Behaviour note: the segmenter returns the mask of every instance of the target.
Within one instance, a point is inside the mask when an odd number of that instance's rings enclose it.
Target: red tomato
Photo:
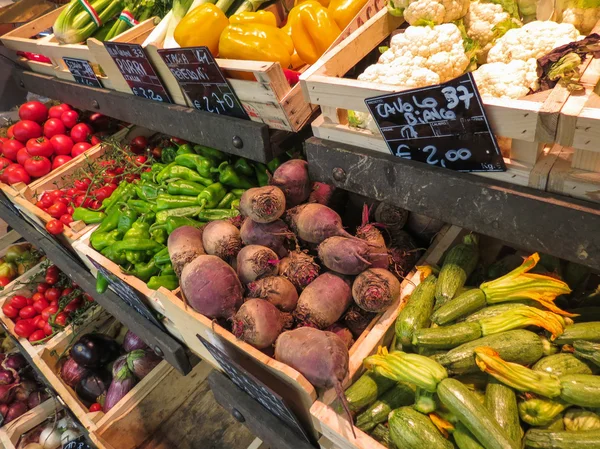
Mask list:
[[[65,196],[63,196],[59,198],[56,198],[55,203],[57,202],[62,203],[66,205],[68,205],[71,201],[71,199]]]
[[[96,135],[92,135],[90,139],[90,143],[93,145],[97,145],[102,142],[102,139]]]
[[[85,142],[79,142],[75,144],[74,145],[71,151],[71,155],[72,157],[76,157],[83,153],[92,147],[93,146],[89,143]]]
[[[21,309],[27,306],[27,297],[26,297],[22,295],[14,295],[10,300],[10,305],[16,308],[17,309]]]
[[[35,330],[29,337],[28,340],[33,343],[41,340],[47,337],[44,331],[45,330],[37,329],[39,330]]]
[[[25,164],[25,161],[31,157],[31,155],[27,150],[26,148],[22,148],[18,150],[16,159],[18,164],[23,165]]]
[[[30,139],[34,139],[42,136],[42,127],[37,123],[33,121],[29,120],[24,120],[15,124],[13,131],[15,139],[16,139],[23,143],[27,142]]]
[[[7,130],[7,137],[10,139],[14,138],[14,125],[11,125]]]
[[[58,310],[58,306],[56,305],[50,305],[50,306],[43,310],[41,316],[46,320],[48,320],[50,316],[55,314]]]
[[[34,302],[33,298],[27,298],[27,304],[28,306],[32,306]]]
[[[85,123],[79,123],[72,128],[70,132],[70,136],[75,143],[82,142],[87,142],[92,134],[94,132],[89,125]]]
[[[105,186],[100,188],[96,190],[95,195],[95,196],[98,201],[102,201],[107,198],[111,196],[112,192],[110,188]]]
[[[61,326],[66,326],[68,318],[68,314],[63,312],[61,312],[56,315],[54,323]]]
[[[62,197],[64,195],[63,194],[62,190],[58,189],[56,189],[52,190],[46,191],[46,194],[51,198],[53,202]]]
[[[60,273],[60,271],[56,265],[50,265],[46,270],[45,276],[53,276],[57,278],[57,280]]]
[[[78,115],[77,111],[72,110],[68,110],[64,112],[63,112],[60,117],[61,121],[64,123],[65,127],[69,128],[69,129],[76,125],[79,118],[79,113]]]
[[[89,411],[92,412],[97,412],[102,410],[103,409],[101,404],[99,403],[94,403],[89,407]]]
[[[93,210],[97,210],[102,206],[102,202],[98,200],[94,200],[90,203],[89,208]]]
[[[50,138],[50,142],[53,148],[56,155],[70,155],[72,148],[74,144],[73,140],[67,135],[63,134],[56,134]]]
[[[45,293],[45,299],[51,302],[52,301],[57,300],[60,298],[61,294],[61,290],[57,288],[53,287],[48,289]]]
[[[53,205],[48,208],[48,212],[53,218],[58,219],[59,219],[61,215],[65,214],[67,212],[67,208],[66,204],[56,201]]]
[[[35,310],[36,312],[41,313],[44,309],[50,305],[48,301],[44,298],[34,302],[33,306],[32,306]]]
[[[26,147],[29,153],[33,156],[39,156],[50,157],[54,154],[54,150],[52,145],[49,139],[45,137],[39,137],[41,138],[27,140]]]
[[[38,101],[30,101],[20,106],[18,112],[20,120],[31,120],[40,123],[44,122],[48,117],[48,110],[44,104]]]
[[[73,312],[79,308],[80,307],[80,303],[79,298],[73,300],[66,305],[63,310],[64,312],[69,314]]]
[[[11,139],[3,144],[2,153],[4,157],[12,161],[17,161],[17,154],[20,149],[25,148],[25,145],[19,141],[15,139]]]
[[[136,165],[140,166],[147,162],[147,157],[143,155],[139,155],[135,157],[135,161]]]
[[[189,143],[187,141],[176,137],[172,137],[170,140],[178,145],[183,145],[181,144]]]
[[[50,195],[46,192],[41,196],[41,197],[39,201],[38,202],[43,208],[47,208],[51,206],[52,205],[54,201]]]
[[[0,181],[6,183],[8,183],[8,175],[17,167],[21,167],[20,164],[16,163],[12,163],[6,167],[1,171],[0,172]]]
[[[74,183],[74,187],[79,190],[85,192],[91,183],[91,181],[89,178],[85,178],[81,180],[75,180]]]
[[[71,110],[71,107],[67,104],[63,103],[55,106],[53,106],[49,109],[48,113],[49,117],[53,118],[57,118],[60,119],[60,118],[65,111]]]
[[[45,301],[45,297],[44,293],[37,292],[32,295],[32,299],[34,300],[34,303],[38,301],[44,299]]]
[[[72,206],[68,206],[67,209],[67,214],[72,215],[74,214],[74,208]]]
[[[41,315],[37,315],[31,320],[30,321],[36,328],[44,330],[43,329],[46,323]]]
[[[48,336],[52,335],[54,331],[50,323],[46,322],[45,321],[44,328],[45,329],[43,329],[46,336]]]
[[[97,131],[103,131],[107,129],[110,124],[110,118],[100,113],[94,113],[89,116],[88,120],[89,120],[90,124],[92,124]]]
[[[12,167],[15,167],[9,171],[7,175],[7,183],[11,185],[21,182],[28,184],[31,180],[30,176],[24,168],[18,164],[13,164]],[[11,165],[4,170],[7,172]]]
[[[67,213],[62,215],[61,215],[59,219],[65,226],[69,226],[69,224],[73,222],[73,219],[71,215]]]
[[[24,338],[29,338],[36,330],[36,328],[33,324],[28,321],[20,321],[15,324],[14,331],[17,336]]]
[[[44,123],[43,130],[44,136],[50,138],[56,135],[65,134],[66,128],[63,122],[58,118],[50,118]]]
[[[67,155],[59,155],[54,158],[52,164],[52,170],[53,170],[65,164],[69,161],[72,160],[72,157]]]
[[[85,200],[85,196],[84,193],[76,195],[73,199],[73,205],[76,207],[81,207],[83,204]]]
[[[36,291],[40,293],[45,293],[50,287],[48,283],[42,282],[43,283],[39,283],[36,288]]]
[[[50,220],[45,226],[46,229],[50,234],[55,235],[59,234],[63,231],[64,227],[64,225],[61,221],[54,219],[55,220]]]
[[[12,319],[16,318],[18,315],[19,311],[11,305],[9,304],[5,304],[2,308],[2,310],[5,316]]]
[[[132,152],[136,154],[140,154],[143,153],[146,148],[148,144],[148,141],[146,137],[142,136],[136,136],[130,143],[130,147]]]
[[[10,283],[11,281],[11,279],[9,277],[5,276],[0,276],[0,287],[4,287]]]
[[[89,302],[94,302],[94,298],[90,295],[88,293],[84,293],[83,296],[84,299]]]
[[[37,315],[36,309],[32,308],[34,307],[29,305],[24,307],[19,310],[19,316],[22,318],[26,319],[30,319]]]
[[[75,290],[71,287],[66,287],[68,288],[63,289],[60,296],[63,297],[67,296],[73,292]]]
[[[38,178],[43,176],[49,173],[52,169],[52,165],[50,161],[47,157],[39,156],[33,156],[25,161],[24,167],[28,174],[32,177]],[[66,213],[66,207],[65,210]]]
[[[12,163],[9,159],[0,156],[0,170],[1,170],[5,168]]]

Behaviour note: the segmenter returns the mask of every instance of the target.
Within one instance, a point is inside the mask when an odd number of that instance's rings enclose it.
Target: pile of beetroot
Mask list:
[[[324,183],[310,183],[306,161],[292,160],[283,164],[274,173],[270,186],[248,189],[240,199],[241,220],[211,222],[203,228],[180,227],[170,235],[168,243],[170,257],[180,282],[185,301],[196,311],[229,327],[235,336],[261,350],[269,351],[274,344],[274,358],[298,370],[316,387],[341,389],[340,383],[348,373],[348,349],[378,313],[385,311],[400,296],[400,280],[419,258],[417,246],[408,234],[395,232],[402,244],[388,249],[388,242],[393,243],[388,231],[368,222],[370,209],[365,206],[362,222],[354,236],[343,229],[341,216],[327,205],[335,196],[334,189]]]

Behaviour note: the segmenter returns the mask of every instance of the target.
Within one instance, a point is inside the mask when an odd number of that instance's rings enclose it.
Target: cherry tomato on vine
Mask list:
[[[102,410],[102,405],[98,403],[94,403],[89,407],[89,411],[92,412],[97,412]]]
[[[68,314],[64,312],[61,312],[56,315],[54,323],[61,326],[66,326],[68,318]]]
[[[28,339],[31,342],[36,342],[44,339],[45,337],[46,339],[46,335],[44,331],[40,329],[38,329],[31,334]]]
[[[32,295],[32,299],[34,300],[34,303],[42,299],[45,299],[45,297],[44,293],[37,292]]]
[[[45,293],[45,299],[49,301],[51,301],[58,300],[61,296],[61,290],[57,288],[53,287],[48,289]]]
[[[16,335],[22,338],[28,338],[36,331],[36,327],[31,322],[27,321],[20,321],[15,324],[14,331]]]
[[[46,320],[48,320],[51,315],[53,315],[58,312],[58,306],[56,305],[51,305],[42,311],[42,317]]]

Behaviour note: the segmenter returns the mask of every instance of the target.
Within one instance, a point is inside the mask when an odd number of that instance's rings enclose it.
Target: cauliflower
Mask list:
[[[582,37],[573,25],[564,23],[559,24],[551,21],[535,21],[527,24],[521,28],[511,29],[507,31],[505,35],[498,39],[489,51],[487,59],[487,63],[498,62],[510,63],[510,61],[517,60],[526,61],[532,58],[536,59],[546,54],[555,48],[574,41],[581,39]]]
[[[467,34],[472,39],[478,44],[477,58],[479,63],[482,64],[486,62],[487,54],[491,48],[495,40],[502,35],[501,29],[505,29],[504,30],[521,26],[520,20],[514,18],[499,4],[480,1],[473,1],[470,6],[468,13],[464,18],[464,22]]]
[[[357,79],[361,80],[392,85],[399,85],[411,88],[421,87],[441,83],[447,81],[463,74],[469,64],[469,60],[464,51],[462,35],[455,24],[443,24],[432,27],[410,26],[403,32],[392,37],[389,49],[381,55],[378,63],[368,67]]]
[[[532,58],[526,61],[514,60],[508,63],[501,62],[497,62],[485,64],[472,73],[478,89],[482,96],[486,95],[499,98],[505,98],[518,99],[528,94],[530,90],[536,90],[538,81],[536,60]]]
[[[393,15],[399,16],[403,14],[405,20],[411,25],[421,25],[426,24],[433,25],[447,23],[457,20],[465,16],[469,7],[470,0],[389,0],[388,5],[388,11]]]
[[[567,7],[562,13],[562,18],[561,22],[574,25],[581,33],[586,35],[590,33],[598,20],[600,20],[600,7],[594,8],[587,8]]]

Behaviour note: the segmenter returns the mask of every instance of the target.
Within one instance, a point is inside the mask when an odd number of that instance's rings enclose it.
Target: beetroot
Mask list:
[[[313,326],[323,330],[339,320],[339,319],[352,301],[350,283],[343,277],[329,272],[321,275],[304,289],[299,298],[297,307],[293,315],[300,324]]]
[[[202,237],[202,243],[206,254],[213,255],[227,261],[229,259],[236,256],[241,249],[242,243],[239,230],[232,224],[224,220],[218,220],[209,223],[204,227]]]
[[[422,250],[418,248],[413,238],[407,233],[403,231],[399,231],[395,236],[398,241],[389,250],[390,270],[402,278],[410,271],[420,258],[422,253]]]
[[[369,244],[359,239],[351,239],[344,237],[336,237],[329,237],[319,245],[318,250],[319,257],[321,261],[327,268],[341,274],[350,275],[356,275],[360,273],[371,266],[370,258],[372,258],[371,251]]]
[[[350,349],[354,343],[354,339],[352,334],[350,330],[346,327],[338,323],[334,323],[334,324],[326,329],[325,330],[329,332],[335,333],[339,337],[340,337],[345,344],[348,349]]]
[[[238,338],[259,349],[267,348],[272,345],[283,330],[291,321],[289,314],[285,314],[281,312],[272,304],[265,300],[256,298],[251,298],[244,302],[233,318],[232,329],[232,333]]]
[[[244,284],[254,281],[263,277],[276,275],[278,270],[277,265],[279,261],[277,254],[272,250],[266,247],[258,245],[248,245],[238,253],[236,270],[240,281]]]
[[[26,413],[28,409],[26,404],[22,402],[17,401],[9,405],[8,410],[4,422],[6,424],[21,416]]]
[[[340,216],[333,210],[326,206],[316,203],[299,205],[291,209],[286,212],[285,219],[293,232],[302,240],[309,243],[319,244],[326,239],[333,236],[342,236],[351,238],[355,238],[342,228],[342,222]]]
[[[396,232],[401,230],[405,225],[409,215],[408,211],[385,202],[381,202],[375,207],[373,215],[374,221],[383,225],[388,232],[393,236]]]
[[[249,283],[247,286],[249,296],[255,298],[260,298],[266,300],[275,306],[280,310],[284,312],[292,312],[296,307],[298,300],[298,294],[295,287],[287,278],[280,276],[271,276]]]
[[[287,208],[291,208],[303,203],[308,199],[311,191],[311,184],[308,173],[308,162],[298,159],[292,159],[279,166],[273,174],[270,184],[278,187],[284,192]]]
[[[430,218],[424,215],[418,214],[411,212],[408,217],[406,226],[409,231],[419,238],[425,241],[429,241],[441,230],[444,225],[444,222],[436,219]]]
[[[373,268],[364,271],[355,278],[352,287],[352,293],[355,303],[364,310],[371,312],[381,312],[387,309],[400,295],[400,282],[392,273],[387,270],[379,268]]]
[[[365,204],[363,208],[362,221],[362,225],[357,229],[356,236],[370,244],[370,255],[369,259],[373,268],[383,268],[387,269],[389,265],[389,257],[388,257],[386,244],[383,236],[375,224],[369,224],[369,207]]]
[[[276,220],[270,223],[258,223],[248,218],[243,221],[240,231],[240,235],[244,245],[259,245],[267,247],[273,250],[280,257],[284,257],[287,253],[285,246],[287,239],[294,236],[285,223],[281,220]]]
[[[300,251],[294,251],[289,253],[289,255],[280,261],[279,268],[279,274],[284,277],[290,280],[297,289],[302,290],[318,277],[320,269],[320,266],[314,262],[314,257]]]
[[[286,207],[286,198],[280,188],[273,186],[265,186],[246,190],[241,197],[239,208],[240,212],[245,216],[258,223],[270,223],[278,219],[283,215]]]
[[[205,254],[202,242],[202,230],[191,226],[183,226],[174,230],[169,236],[167,245],[170,257],[175,273],[180,277],[185,266],[199,256]]]
[[[357,340],[364,331],[365,331],[377,314],[371,312],[367,312],[359,307],[355,304],[352,304],[343,316],[342,321],[348,328]]]
[[[182,292],[193,309],[210,318],[230,318],[242,303],[242,287],[239,280],[234,271],[226,262],[216,256],[200,255],[185,267],[181,274],[180,283]]]

